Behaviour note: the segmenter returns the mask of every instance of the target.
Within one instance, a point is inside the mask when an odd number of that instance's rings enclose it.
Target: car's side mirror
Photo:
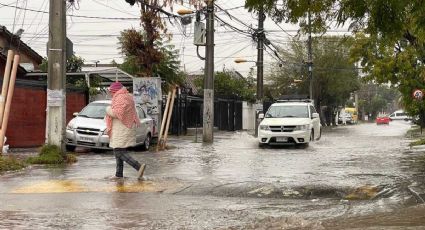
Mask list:
[[[74,117],[78,116],[79,113],[78,112],[74,112],[73,115]]]
[[[317,118],[319,118],[319,114],[317,113],[312,113],[312,119]]]
[[[259,119],[264,119],[264,113],[259,113],[258,116]]]

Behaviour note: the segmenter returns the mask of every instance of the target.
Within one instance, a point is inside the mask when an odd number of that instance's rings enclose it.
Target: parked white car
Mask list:
[[[273,145],[289,143],[304,145],[308,145],[310,141],[319,140],[321,136],[321,125],[319,115],[316,111],[312,103],[308,101],[290,101],[286,102],[280,102],[272,104],[264,116],[259,116],[263,119],[259,125],[258,134],[259,146],[268,145]]]
[[[75,118],[72,119],[68,124],[66,128],[66,149],[73,152],[77,146],[86,147],[94,149],[111,149],[109,146],[109,138],[106,132],[106,123],[104,119],[106,112],[106,107],[111,105],[111,100],[99,100],[101,101],[96,101],[89,104],[78,113],[74,113]],[[149,147],[152,139],[153,121],[151,117],[145,113],[145,111],[138,105],[136,105],[136,109],[141,125],[136,128],[136,145],[141,145],[146,151]]]

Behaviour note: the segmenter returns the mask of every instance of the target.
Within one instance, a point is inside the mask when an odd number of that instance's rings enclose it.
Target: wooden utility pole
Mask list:
[[[12,62],[14,57],[14,52],[11,48],[8,52],[5,70],[2,84],[2,88],[0,100],[0,127],[2,124],[3,118],[6,100],[8,88],[9,88],[9,81],[11,73],[12,66]],[[1,144],[3,143],[1,142],[0,142]]]
[[[203,142],[209,143],[213,143],[214,113],[214,0],[207,0],[207,14],[206,37],[205,74],[204,81],[204,92],[203,115]]]
[[[65,148],[64,137],[65,137],[66,115],[66,90],[65,86],[66,66],[66,0],[50,0],[49,19],[49,32],[48,55],[48,76],[47,99],[47,120],[46,118],[47,125],[47,143],[49,144],[59,146],[63,152]]]
[[[20,60],[20,55],[16,54],[18,55],[14,55],[13,59],[13,65],[9,76],[8,83],[6,87],[6,95],[5,100],[4,109],[2,112],[2,120],[0,120],[1,125],[0,134],[0,155],[3,153],[3,149],[6,132],[7,130],[8,122],[12,100],[17,72]],[[9,57],[13,56],[13,51],[10,51],[8,57]],[[11,69],[10,68],[6,66],[6,71]],[[8,60],[8,64],[12,63],[10,62],[12,61]],[[5,73],[5,79],[7,74],[9,73]],[[3,84],[6,85],[5,81]]]

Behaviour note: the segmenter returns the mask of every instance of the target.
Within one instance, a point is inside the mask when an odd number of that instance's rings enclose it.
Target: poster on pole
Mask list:
[[[63,90],[55,90],[47,89],[47,106],[50,107],[58,107],[63,106],[65,97]]]
[[[161,79],[157,77],[147,77],[143,78],[133,78],[133,93],[135,102],[141,106],[154,121],[154,136],[157,136],[158,131],[158,127],[160,127],[160,117],[162,97],[161,84]]]

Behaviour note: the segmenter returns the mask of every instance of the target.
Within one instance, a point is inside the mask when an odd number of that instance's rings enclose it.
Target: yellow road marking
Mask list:
[[[170,181],[155,182],[149,181],[129,181],[123,180],[111,181],[107,181],[104,183],[98,182],[70,180],[50,180],[46,181],[43,181],[27,185],[14,189],[9,193],[29,194],[34,193],[69,193],[92,192],[121,192],[125,193],[127,192],[131,193],[140,192],[161,192],[167,190],[173,190],[178,189],[183,186],[181,183]]]

